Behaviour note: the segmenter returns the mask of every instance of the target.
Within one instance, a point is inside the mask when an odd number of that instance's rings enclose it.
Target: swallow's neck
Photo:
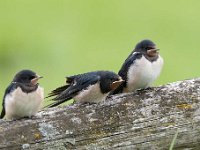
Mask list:
[[[147,54],[143,54],[145,58],[151,62],[153,62],[157,61],[158,57],[159,59],[159,54],[153,55],[155,56],[150,56]]]
[[[23,84],[25,83],[14,82],[12,83],[17,84],[15,85],[21,88],[23,92],[28,93],[30,93],[36,91],[39,85],[38,84],[34,85],[29,83]]]

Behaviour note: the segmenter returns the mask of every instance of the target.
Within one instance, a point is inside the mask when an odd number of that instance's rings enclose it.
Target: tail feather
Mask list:
[[[69,85],[65,85],[67,86],[63,86],[56,89],[50,93],[48,97],[52,97],[55,96],[55,97],[51,99],[53,102],[54,100],[54,102],[44,107],[45,108],[49,108],[57,106],[71,99],[72,99],[72,97],[68,97],[64,94],[61,93],[64,92],[67,88]]]
[[[44,98],[55,97],[50,100],[53,100],[54,102],[44,107],[45,108],[49,108],[54,107],[60,105],[60,104],[65,102],[66,101],[70,100],[72,98],[70,97],[63,97],[63,94],[62,94],[70,85],[68,84],[57,88],[48,94],[48,96]]]
[[[46,108],[50,108],[55,107],[71,99],[72,98],[68,99],[64,99],[56,101],[44,107]]]
[[[49,95],[45,98],[54,97],[52,96],[57,96],[67,89],[70,85],[65,85],[60,87],[59,87],[54,90],[48,94]]]

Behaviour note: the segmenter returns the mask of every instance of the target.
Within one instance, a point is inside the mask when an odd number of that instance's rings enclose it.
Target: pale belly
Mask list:
[[[80,102],[88,102],[97,103],[105,100],[108,94],[109,93],[105,94],[101,93],[100,89],[100,85],[98,84],[94,84],[96,85],[92,85],[90,86],[86,89],[82,91],[76,96],[74,98],[75,101]]]
[[[133,66],[130,67],[128,74],[127,86],[124,90],[124,92],[131,92],[137,89],[142,89],[147,87],[151,85],[153,81],[155,81],[158,77],[159,76],[162,69],[163,64],[163,60],[162,57],[158,56],[160,57],[156,60],[158,61],[152,62],[148,61],[143,55],[141,59],[141,60],[135,62]]]
[[[5,117],[7,119],[15,119],[23,117],[30,117],[36,114],[39,110],[41,108],[42,102],[44,98],[44,89],[40,87],[35,91],[27,94],[27,93],[22,92],[21,88],[18,87],[15,91],[10,94],[6,96],[5,101],[5,108],[6,112]]]

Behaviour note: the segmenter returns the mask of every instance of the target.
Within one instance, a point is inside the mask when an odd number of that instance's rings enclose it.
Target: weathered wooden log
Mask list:
[[[48,149],[86,149],[90,150],[99,149],[112,149],[119,150],[124,149],[128,150],[139,149],[169,149],[171,141],[178,129],[178,137],[177,137],[174,149],[181,149],[185,148],[192,149],[200,149],[200,78],[177,82],[162,86],[134,92],[134,93],[121,94],[114,96],[99,104],[86,105],[76,104],[44,110],[31,119],[23,119],[15,121],[0,121],[0,149],[35,149],[39,150]]]

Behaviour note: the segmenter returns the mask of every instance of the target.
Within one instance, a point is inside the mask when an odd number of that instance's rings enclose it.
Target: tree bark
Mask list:
[[[90,150],[99,149],[119,150],[123,149],[127,150],[140,149],[169,149],[170,145],[175,134],[179,132],[175,144],[174,149],[200,149],[200,78],[172,83],[158,87],[137,91],[133,93],[120,94],[111,97],[102,103],[89,105],[73,104],[69,106],[52,108],[40,112],[34,117],[30,119],[24,119],[13,121],[0,121],[0,149],[35,149],[39,150],[50,149],[56,149],[60,150],[69,149],[78,149],[82,150],[86,149]]]

